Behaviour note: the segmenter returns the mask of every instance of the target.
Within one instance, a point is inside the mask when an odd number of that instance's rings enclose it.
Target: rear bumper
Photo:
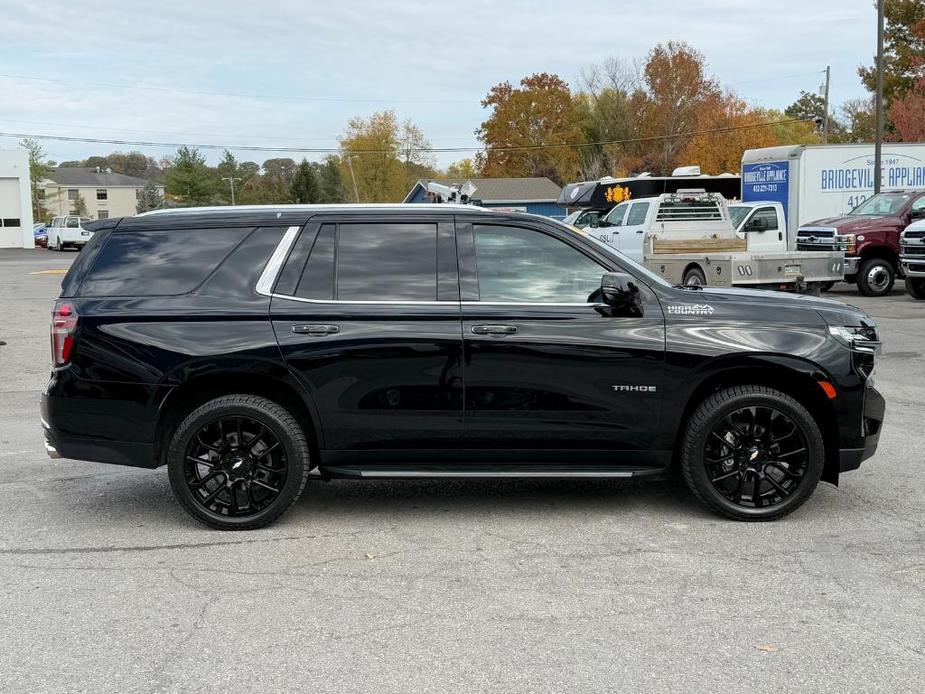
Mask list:
[[[41,400],[41,423],[44,431],[46,453],[53,459],[67,458],[77,460],[147,468],[156,468],[153,443],[114,440],[81,436],[66,432],[55,426],[55,398],[44,393]]]

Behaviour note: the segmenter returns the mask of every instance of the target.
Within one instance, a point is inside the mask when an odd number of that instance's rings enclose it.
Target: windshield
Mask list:
[[[895,215],[899,213],[912,196],[908,193],[887,193],[876,195],[870,198],[852,210],[849,214],[853,216],[862,215],[871,215],[876,216]]]
[[[738,228],[738,226],[752,208],[747,206],[729,206],[728,209],[730,217],[734,227]]]
[[[567,227],[569,231],[592,243],[594,245],[603,250],[608,254],[617,256],[621,265],[625,268],[629,268],[641,275],[645,277],[653,283],[666,287],[673,286],[663,278],[630,258],[611,246],[597,239],[574,226],[568,225]]]

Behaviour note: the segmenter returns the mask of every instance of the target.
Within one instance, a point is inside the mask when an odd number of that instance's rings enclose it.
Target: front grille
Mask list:
[[[901,251],[902,255],[909,257],[925,259],[925,231],[906,231],[902,238]]]
[[[836,233],[836,229],[814,228],[800,228],[797,233],[796,244],[797,250],[804,251],[841,251],[845,250],[845,245],[841,238]]]

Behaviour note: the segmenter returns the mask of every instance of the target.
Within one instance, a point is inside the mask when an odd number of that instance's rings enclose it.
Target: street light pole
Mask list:
[[[347,154],[345,156],[351,176],[355,197],[356,202],[359,203],[360,201],[357,184],[354,172],[352,165],[352,161],[353,155]]]
[[[237,177],[223,177],[222,180],[224,181],[228,181],[230,185],[231,193],[231,205],[234,206],[235,202],[234,181],[241,181],[241,178]]]
[[[829,124],[829,104],[830,82],[831,68],[827,65],[825,72],[824,99],[823,130],[823,144],[828,144]]]
[[[883,116],[883,59],[884,37],[884,0],[877,0],[877,47],[876,70],[876,93],[875,97],[876,109],[874,168],[874,193],[877,194],[881,191],[882,175],[881,163],[882,153]]]

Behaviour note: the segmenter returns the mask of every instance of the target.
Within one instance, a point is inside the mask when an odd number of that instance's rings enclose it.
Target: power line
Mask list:
[[[461,153],[487,151],[526,151],[561,148],[582,148],[647,142],[705,135],[709,135],[797,123],[810,122],[805,119],[795,118],[777,121],[757,123],[704,130],[626,139],[573,143],[546,143],[526,145],[490,146],[483,145],[459,147],[432,147],[418,148],[414,151],[434,153]],[[69,142],[144,147],[173,148],[187,147],[199,149],[225,149],[234,151],[281,152],[324,154],[334,154],[342,152],[341,148],[316,148],[244,145],[180,142],[160,142],[137,140],[127,140],[27,133],[0,132],[0,137],[23,138]],[[393,150],[350,150],[350,154],[390,154]]]
[[[473,99],[404,99],[369,97],[310,96],[289,94],[245,93],[232,93],[204,90],[194,90],[151,85],[125,84],[79,80],[71,80],[0,73],[0,78],[72,85],[76,83],[99,87],[144,91],[152,91],[205,96],[218,96],[222,97],[317,102],[425,104],[473,104]]]

